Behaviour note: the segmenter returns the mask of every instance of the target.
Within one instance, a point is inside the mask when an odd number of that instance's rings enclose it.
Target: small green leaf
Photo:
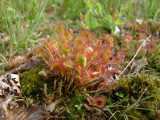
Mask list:
[[[59,63],[52,63],[50,67],[52,68],[50,69],[55,69],[60,66]]]
[[[114,93],[116,94],[114,95],[119,96],[119,93],[117,92]]]
[[[61,48],[63,52],[67,53],[68,52],[67,48],[65,44],[61,44]]]
[[[86,66],[87,62],[87,58],[85,56],[81,55],[79,55],[76,60],[77,60],[80,65],[84,67]]]
[[[51,42],[53,47],[55,48],[59,45],[58,44],[57,40],[52,40]]]
[[[84,45],[84,38],[83,37],[79,37],[77,38],[76,39],[76,45],[80,47]]]
[[[47,76],[47,73],[43,70],[39,72],[39,75],[45,77]]]
[[[121,93],[120,92],[119,97],[124,98],[124,95]]]
[[[42,47],[38,47],[37,49],[36,47],[36,56],[38,57],[42,57],[43,53],[43,51]]]
[[[64,27],[61,23],[56,23],[58,24],[55,24],[53,28],[54,32],[56,32],[59,36],[63,31],[64,33],[65,28]]]
[[[76,105],[74,106],[80,110],[83,105],[84,104],[79,104],[81,105]]]

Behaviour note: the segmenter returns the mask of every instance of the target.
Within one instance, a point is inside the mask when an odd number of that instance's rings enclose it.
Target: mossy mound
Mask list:
[[[158,72],[160,72],[160,56],[158,55],[154,55],[156,56],[152,56],[147,59],[149,64],[148,63],[148,67],[153,69]],[[159,75],[160,75],[160,74],[159,73]]]
[[[43,91],[42,92],[43,88],[43,84],[44,85],[46,81],[39,75],[39,72],[45,67],[43,66],[38,66],[28,71],[26,71],[20,74],[21,83],[22,89],[22,94],[27,97],[35,98],[40,99],[38,98],[42,95]]]
[[[42,77],[40,74],[41,71],[48,71],[43,69],[47,69],[46,66],[40,65],[28,71],[26,71],[20,74],[21,84],[22,88],[22,92],[23,96],[32,98],[45,101],[45,102],[50,103],[55,100],[61,98],[61,97],[66,95],[70,92],[75,90],[76,88],[76,86],[74,84],[73,79],[67,77],[57,76],[52,75],[48,74],[46,77]],[[45,90],[44,90],[44,86],[46,83],[46,87]],[[46,91],[46,95],[45,92],[43,92]]]
[[[79,119],[84,117],[85,113],[84,105],[83,104],[85,103],[86,99],[87,98],[83,95],[77,90],[73,93],[70,93],[68,96],[61,98],[61,102],[66,102],[67,100],[67,104],[66,108],[68,108],[60,115],[65,116],[66,116],[66,119],[75,120]]]
[[[118,110],[122,113],[120,118],[124,119],[124,115],[128,116],[130,119],[134,119],[137,118],[143,120],[153,120],[157,118],[158,115],[160,117],[159,109],[160,111],[160,80],[151,75],[147,75],[141,74],[140,75],[136,75],[129,78],[122,78],[117,85],[115,89],[111,95],[107,95],[108,97],[108,103],[111,104],[115,103],[116,105],[114,106],[113,113],[114,111],[114,110]]]
[[[160,109],[160,80],[154,76],[152,75],[138,74],[140,75],[136,75],[129,78],[122,78],[117,84],[117,85],[114,90],[113,90],[109,93],[99,93],[99,95],[103,95],[106,100],[107,104],[112,113],[117,112],[115,111],[120,111],[120,114],[118,113],[115,114],[115,117],[123,120],[125,115],[126,116],[131,120],[137,118],[143,120],[152,120],[157,119],[160,115],[159,111]],[[64,95],[66,86],[68,86],[68,83],[66,84],[63,83],[61,90],[62,94],[61,97],[57,97],[58,93],[58,89],[59,88],[58,84],[62,81],[62,78],[58,80],[57,77],[51,77],[47,79],[43,79],[38,73],[45,67],[43,66],[38,66],[26,72],[25,72],[20,75],[21,78],[22,92],[24,96],[32,98],[35,98],[39,100],[46,100],[45,103],[52,103],[53,99],[53,93],[55,94],[54,97],[56,96],[56,99],[59,99],[61,102],[60,106],[56,106],[60,108],[57,108],[52,114],[55,115],[60,111],[66,107],[66,108],[61,114],[63,117],[64,115],[66,119],[70,119],[74,120],[77,119],[94,118],[93,114],[97,113],[94,109],[90,111],[86,110],[85,106],[84,108],[84,103],[88,103],[85,96],[83,95],[79,92],[74,90],[74,92],[70,90],[65,94]],[[48,84],[47,88],[48,94],[45,98],[43,92],[43,88],[44,84]],[[57,89],[55,91],[54,88],[54,82],[56,78],[57,80],[56,87]],[[113,115],[106,111],[105,113],[109,116]],[[102,114],[98,117],[103,118],[104,114]],[[56,110],[59,111],[56,114]],[[65,80],[68,81],[70,80]]]

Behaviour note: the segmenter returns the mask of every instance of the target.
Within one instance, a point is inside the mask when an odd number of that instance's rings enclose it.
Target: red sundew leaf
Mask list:
[[[40,46],[36,48],[36,56],[38,57],[42,57],[43,53],[43,47]]]
[[[62,52],[66,54],[65,55],[69,56],[68,55],[69,51],[70,53],[70,48],[68,44],[66,43],[61,43],[61,46],[60,47]]]
[[[54,39],[53,38],[50,42],[50,46],[54,47],[52,48],[57,48],[58,46],[58,40]]]
[[[82,37],[80,36],[76,38],[75,41],[76,47],[81,47],[85,45],[86,43],[85,39]]]
[[[50,60],[50,56],[51,57],[48,52],[44,47],[40,46],[36,48],[36,56],[43,59],[45,63],[49,64]]]
[[[59,62],[54,62],[50,64],[50,66],[51,70],[56,69],[60,66]]]
[[[106,54],[102,57],[104,57],[104,61],[107,62],[110,60],[110,56],[112,55]]]
[[[110,47],[113,47],[113,43],[114,39],[112,36],[108,36],[110,37],[108,38]]]
[[[43,45],[48,48],[50,47],[50,41],[46,39],[47,40],[42,41],[42,45]]]
[[[114,61],[114,63],[119,64],[123,61],[124,54],[122,52],[118,52],[118,53]]]
[[[102,51],[103,58],[104,62],[108,62],[109,61],[111,56],[112,56],[112,50],[111,52],[110,47],[105,46]]]
[[[139,33],[138,40],[146,39],[148,36],[148,34],[144,33]]]
[[[90,69],[85,69],[85,73],[84,77],[85,75],[85,80],[83,80],[85,84],[86,83],[91,82],[94,78],[98,78],[100,75],[100,73],[99,72],[95,72]]]
[[[131,41],[132,43],[133,37],[130,35],[128,35],[124,37],[124,42],[125,42],[128,49],[129,49],[130,45]]]
[[[105,103],[105,99],[102,97],[93,97],[95,98],[91,97],[88,97],[87,99],[89,103],[89,104],[93,106],[93,105],[101,108],[104,107]]]
[[[85,37],[83,38],[88,38],[90,34],[90,31],[86,29],[82,29],[80,32],[80,36]]]
[[[101,48],[102,46],[102,40],[98,40],[97,48]]]
[[[89,43],[95,42],[94,43],[97,41],[97,37],[95,33],[93,33],[86,29],[82,29],[80,32],[80,36],[81,36],[87,39]]]
[[[43,48],[43,58],[49,62],[46,63],[48,63],[53,60],[54,56],[52,53],[52,48],[50,44],[51,44],[49,40],[44,40],[42,44]]]
[[[148,21],[143,20],[142,21],[141,25],[137,23],[135,25],[135,29],[140,32],[147,32],[148,30],[148,26],[149,26],[147,22]]]
[[[90,59],[93,52],[93,51],[92,47],[86,47],[84,52],[87,58],[88,61]]]
[[[51,57],[50,53],[46,50],[43,52],[43,57],[47,59],[50,59]]]
[[[42,42],[42,46],[43,46],[45,50],[44,49],[44,53],[47,52],[46,55],[47,53],[51,54],[50,56],[52,56],[52,54],[50,53],[52,53],[52,49],[51,42],[50,40],[45,40]],[[52,58],[53,57],[51,57],[51,58]]]
[[[154,26],[151,30],[151,31],[153,35],[157,35],[157,31],[160,31],[160,24],[158,24]],[[160,34],[160,33],[159,32],[159,34]]]
[[[78,42],[79,46],[77,45],[74,46],[74,50],[73,51],[74,51],[74,53],[76,56],[77,54],[82,54],[85,55],[87,57],[87,55],[89,55],[91,52],[92,51],[92,48],[91,47],[88,47],[88,44],[84,41],[80,39],[79,38],[77,42]],[[76,45],[77,43],[75,43]],[[85,42],[83,43],[83,42]],[[83,45],[82,44],[83,44]]]
[[[101,63],[98,67],[97,65],[97,71],[101,73],[103,72],[103,67]]]
[[[73,41],[73,35],[69,32],[66,30],[64,30],[64,31],[60,33],[60,37],[64,43],[69,43],[72,39]]]
[[[92,54],[91,58],[92,62],[99,54],[99,52],[98,51],[94,51]]]
[[[78,63],[78,67],[77,65],[75,69],[77,70],[79,76],[80,75],[81,75],[83,71],[82,70],[82,65],[81,67]]]
[[[98,41],[97,38],[97,37],[95,33],[90,32],[88,39],[91,44],[92,42],[95,43]]]
[[[62,56],[62,54],[59,47],[59,44],[58,40],[54,39],[53,39],[51,40],[50,41],[50,50],[52,54],[53,57],[56,58],[61,58]]]
[[[64,32],[65,28],[66,29],[63,25],[64,24],[58,23],[54,25],[53,28],[54,32],[55,32],[60,36],[61,33]]]
[[[79,54],[81,55],[77,55],[76,60],[79,64],[80,65],[84,67],[87,65],[87,58],[83,55]]]
[[[94,100],[95,101],[94,105],[101,108],[104,107],[105,103],[105,99],[102,97],[95,97]]]

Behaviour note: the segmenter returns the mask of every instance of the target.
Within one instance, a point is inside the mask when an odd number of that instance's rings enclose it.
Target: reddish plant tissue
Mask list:
[[[123,54],[122,55],[120,51],[116,56],[113,50],[114,43],[114,39],[111,35],[108,39],[108,42],[102,44],[102,40],[98,39],[95,33],[92,33],[91,31],[84,29],[80,31],[78,37],[76,34],[75,36],[69,31],[60,23],[56,23],[53,28],[54,32],[58,35],[58,39],[44,40],[36,49],[36,56],[43,59],[46,64],[47,64],[52,75],[60,76],[64,76],[67,75],[73,78],[74,78],[74,83],[79,85],[83,85],[93,81],[94,80],[100,78],[98,77],[103,77],[103,84],[99,83],[100,86],[108,86],[108,81],[107,81],[110,77],[110,75],[117,71],[116,68],[111,67],[112,64],[120,64],[122,60]],[[96,90],[100,87],[95,87]]]
[[[105,106],[105,99],[102,97],[88,97],[87,99],[90,105],[100,107],[101,108]]]

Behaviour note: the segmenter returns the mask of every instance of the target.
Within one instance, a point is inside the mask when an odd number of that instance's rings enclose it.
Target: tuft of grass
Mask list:
[[[2,26],[0,31],[4,33],[10,37],[9,44],[8,46],[5,46],[2,40],[2,43],[3,49],[1,49],[3,53],[4,52],[9,50],[10,57],[11,56],[15,55],[15,53],[19,53],[20,55],[20,51],[24,51],[22,53],[26,52],[26,50],[29,45],[29,39],[32,39],[31,36],[32,38],[31,33],[32,35],[39,22],[41,17],[42,17],[44,10],[49,1],[49,0],[44,1],[43,4],[42,8],[39,8],[39,4],[38,1],[31,1],[33,0],[26,1],[21,1],[19,0],[16,2],[12,0],[7,0],[9,1],[0,1],[0,6],[1,4],[0,11],[0,25]]]

